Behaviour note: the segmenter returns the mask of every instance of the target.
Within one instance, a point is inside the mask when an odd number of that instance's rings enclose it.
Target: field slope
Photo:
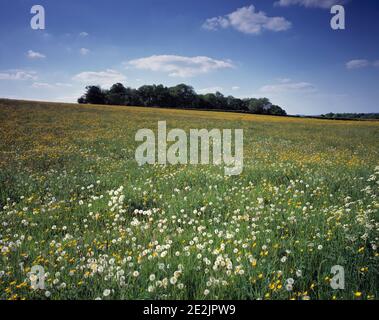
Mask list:
[[[125,107],[78,105],[0,100],[0,299],[300,299],[375,299],[379,298],[378,249],[379,122],[333,121],[262,116],[228,113]],[[244,129],[244,171],[240,176],[226,177],[222,168],[215,166],[138,166],[134,158],[137,145],[133,138],[140,128],[156,129],[159,120],[166,120],[169,128]],[[33,275],[29,272],[36,264],[44,268],[45,274],[45,290],[32,290],[30,286]],[[330,271],[334,265],[343,266],[345,274],[345,290],[333,290],[329,284],[334,275]]]

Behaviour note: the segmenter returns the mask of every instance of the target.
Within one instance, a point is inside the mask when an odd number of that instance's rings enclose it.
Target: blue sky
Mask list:
[[[267,97],[287,110],[290,114],[319,114],[329,112],[379,112],[379,2],[375,0],[252,0],[248,1],[236,0],[111,0],[107,1],[73,0],[57,1],[1,0],[0,5],[0,97],[53,101],[74,102],[83,93],[85,85],[98,84],[107,87],[114,82],[121,82],[128,86],[138,87],[144,84],[162,83],[168,86],[183,83],[191,84],[198,92],[219,91],[239,97]],[[342,2],[346,11],[346,30],[331,30],[330,5]],[[33,30],[30,26],[31,15],[30,10],[34,4],[44,5],[46,13],[46,30]]]

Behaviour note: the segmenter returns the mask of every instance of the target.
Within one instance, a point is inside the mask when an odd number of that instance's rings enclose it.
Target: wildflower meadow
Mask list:
[[[379,121],[337,121],[293,118],[227,113],[146,108],[59,104],[0,100],[0,299],[159,299],[187,299],[202,300],[215,299],[376,300],[379,295],[378,211],[379,165]],[[158,121],[166,121],[169,128],[219,128],[244,129],[244,165],[242,174],[234,176],[225,175],[223,167],[215,165],[138,165],[135,159],[135,133],[142,128],[156,128]],[[44,273],[43,286],[36,288],[31,285],[38,275],[32,270],[38,265]],[[339,288],[332,287],[334,276],[339,276]],[[332,270],[336,266],[340,267],[338,274]]]

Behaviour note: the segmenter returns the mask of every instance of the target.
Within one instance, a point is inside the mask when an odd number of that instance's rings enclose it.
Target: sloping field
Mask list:
[[[0,299],[228,299],[377,299],[379,294],[378,271],[378,248],[379,122],[333,121],[261,116],[227,113],[127,107],[79,105],[0,100]],[[168,128],[195,129],[244,129],[244,170],[240,176],[225,176],[223,168],[211,165],[138,166],[135,160],[135,133],[144,127],[156,131],[158,121],[167,121]],[[45,273],[45,289],[32,290],[31,283],[36,278],[30,271],[36,266],[41,266]]]

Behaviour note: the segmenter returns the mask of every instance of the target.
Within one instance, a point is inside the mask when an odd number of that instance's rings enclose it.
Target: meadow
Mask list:
[[[0,100],[0,299],[297,299],[350,299],[375,300],[379,298],[378,264],[379,220],[379,121],[338,121],[262,116],[242,114],[129,107],[100,106]],[[135,133],[142,128],[156,128],[158,121],[166,121],[169,128],[244,129],[244,170],[240,176],[225,176],[222,166],[180,165],[173,166],[147,165],[139,168],[134,158],[138,143],[134,141]],[[37,264],[45,269],[45,289],[32,290],[30,269]],[[332,268],[335,264],[344,267],[345,290],[331,289]]]

